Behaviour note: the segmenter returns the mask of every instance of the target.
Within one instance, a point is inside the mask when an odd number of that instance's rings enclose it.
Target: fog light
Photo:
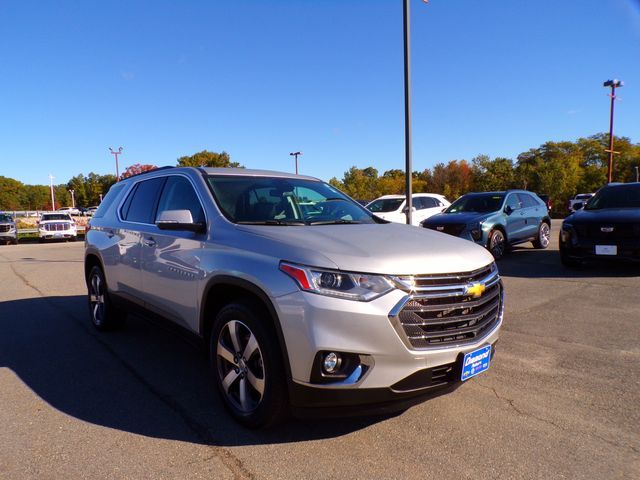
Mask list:
[[[323,368],[326,373],[332,374],[339,370],[341,362],[341,359],[338,353],[330,352],[324,356],[323,363]]]
[[[471,232],[472,238],[476,241],[478,241],[482,239],[482,230],[478,229],[472,229]]]

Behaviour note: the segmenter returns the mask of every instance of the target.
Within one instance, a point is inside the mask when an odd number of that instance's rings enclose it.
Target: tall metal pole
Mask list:
[[[608,173],[608,183],[612,182],[613,169],[614,153],[614,116],[615,94],[616,85],[612,83],[611,90],[610,119],[609,140],[609,150]]]
[[[612,183],[614,156],[614,154],[619,153],[614,151],[614,108],[616,97],[616,87],[621,87],[625,84],[617,79],[609,80],[603,83],[604,87],[611,87],[610,119],[609,140],[609,149],[605,151],[609,153],[608,168],[608,183]]]
[[[299,152],[294,152],[290,153],[290,155],[295,157],[295,173],[297,176],[298,172],[298,156],[303,154],[302,152],[298,151]]]
[[[636,182],[640,182],[640,174],[639,167],[637,166],[635,166],[635,174]]]
[[[118,151],[114,151],[110,146],[109,148],[110,152],[115,156],[116,168],[116,182],[119,181],[119,173],[118,156],[122,153],[123,149],[123,147],[119,147]]]
[[[75,190],[71,189],[69,191],[71,195],[72,201],[72,208],[75,208]]]
[[[51,174],[49,175],[50,183],[50,188],[52,207],[52,211],[55,211],[55,201],[53,184],[53,180],[55,177]]]
[[[405,108],[405,171],[406,181],[405,185],[406,195],[406,223],[412,225],[412,147],[411,124],[411,107],[410,70],[410,0],[403,0],[404,49],[404,86]]]

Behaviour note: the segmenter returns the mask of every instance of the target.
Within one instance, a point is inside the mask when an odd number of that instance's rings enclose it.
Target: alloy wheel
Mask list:
[[[548,224],[544,222],[540,225],[539,234],[539,242],[542,247],[543,248],[545,248],[549,245],[550,241],[550,229]]]
[[[265,371],[263,357],[256,337],[248,326],[239,320],[230,320],[222,328],[219,334],[216,349],[217,361],[217,368],[223,391],[228,400],[241,412],[247,414],[252,412],[259,406],[265,391]]]
[[[490,246],[489,251],[493,254],[494,258],[498,259],[502,257],[504,253],[505,249],[505,240],[504,236],[500,230],[496,230],[491,234]]]
[[[105,318],[105,305],[103,281],[98,273],[94,273],[91,277],[89,287],[89,301],[91,314],[93,323],[97,326],[102,326]]]

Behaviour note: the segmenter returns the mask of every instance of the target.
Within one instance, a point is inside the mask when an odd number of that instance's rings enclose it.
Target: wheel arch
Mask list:
[[[292,377],[287,348],[277,312],[270,298],[260,287],[249,281],[235,277],[224,275],[220,275],[211,279],[206,286],[202,296],[199,323],[199,334],[206,341],[210,335],[215,316],[225,305],[237,301],[250,304],[266,313],[275,332],[279,350],[282,357],[289,385]]]
[[[104,268],[100,259],[96,254],[92,253],[88,253],[85,257],[84,264],[84,271],[85,283],[89,284],[88,281],[89,274],[92,268],[96,266],[100,267],[106,279],[106,274]]]

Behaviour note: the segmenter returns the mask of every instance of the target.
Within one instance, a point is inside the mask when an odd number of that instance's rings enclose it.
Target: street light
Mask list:
[[[613,133],[614,121],[614,103],[616,99],[615,89],[621,87],[625,84],[617,79],[612,80],[608,80],[603,83],[603,87],[611,87],[611,94],[608,95],[611,97],[610,112],[609,149],[604,151],[609,152],[608,171],[608,183],[612,182],[614,154],[619,153],[614,151],[614,137]]]
[[[53,184],[53,180],[55,177],[51,174],[49,175],[50,183],[50,190],[52,207],[52,211],[55,211],[55,200]]]
[[[72,201],[72,208],[75,208],[75,190],[71,189],[68,190],[71,195]]]
[[[410,65],[410,0],[403,0],[403,22],[404,44],[404,88],[405,110],[405,183],[406,199],[405,203],[406,213],[406,224],[412,225],[412,157],[411,112]]]
[[[303,153],[299,151],[295,152],[290,153],[290,156],[294,156],[295,158],[295,170],[296,176],[298,173],[298,156],[304,155],[303,154]]]
[[[115,156],[116,168],[116,182],[119,181],[119,174],[118,157],[122,152],[123,151],[123,147],[119,147],[118,151],[114,151],[110,146],[109,148],[110,152]]]

